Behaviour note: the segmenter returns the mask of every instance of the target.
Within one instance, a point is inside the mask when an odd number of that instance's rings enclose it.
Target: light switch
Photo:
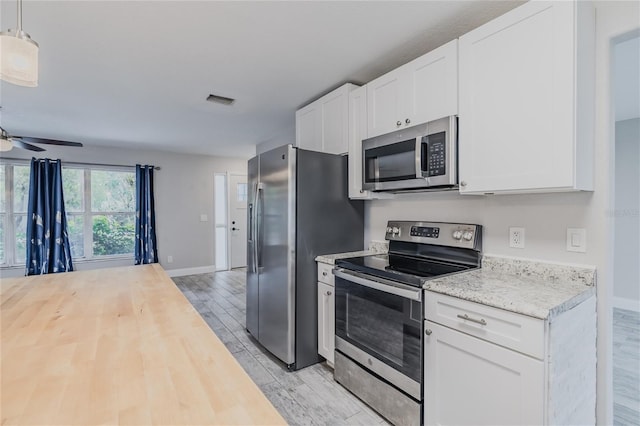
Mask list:
[[[567,232],[566,247],[567,251],[578,252],[586,252],[586,229],[582,228],[567,228]]]
[[[207,222],[208,220],[208,216],[205,214],[201,214],[200,217],[200,221],[203,222]]]

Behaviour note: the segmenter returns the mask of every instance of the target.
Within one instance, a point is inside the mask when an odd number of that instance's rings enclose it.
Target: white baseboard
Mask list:
[[[209,273],[215,273],[215,265],[200,267],[187,268],[177,269],[165,270],[169,277],[174,277],[191,275]]]
[[[626,298],[618,297],[613,297],[613,308],[617,308],[636,312],[640,312],[640,301],[635,300]]]

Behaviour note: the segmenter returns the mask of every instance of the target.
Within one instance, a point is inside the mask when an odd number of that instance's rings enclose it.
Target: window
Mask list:
[[[247,200],[247,183],[238,183],[237,186],[237,201],[240,202],[246,202]]]
[[[104,258],[110,256],[131,256],[134,252],[135,230],[135,173],[126,169],[93,169],[86,166],[67,166],[63,165],[62,171],[64,198],[72,256],[74,260]],[[26,234],[27,206],[29,190],[30,166],[26,164],[6,164],[0,164],[0,266],[23,266],[26,258]]]
[[[109,256],[133,254],[135,234],[135,173],[121,170],[92,169],[72,167],[63,167],[63,184],[72,255],[75,258],[83,258],[88,259]]]

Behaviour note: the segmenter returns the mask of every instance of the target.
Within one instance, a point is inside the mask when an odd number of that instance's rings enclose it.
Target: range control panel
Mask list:
[[[438,222],[389,221],[386,228],[385,239],[391,241],[399,241],[467,248],[481,250],[482,236],[482,226],[474,224],[444,223]]]
[[[412,226],[410,229],[410,235],[413,236],[429,238],[439,238],[440,227],[430,227]]]

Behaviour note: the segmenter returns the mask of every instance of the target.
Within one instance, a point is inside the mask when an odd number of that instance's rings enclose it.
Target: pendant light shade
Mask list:
[[[13,144],[10,140],[3,138],[5,137],[0,137],[0,152],[4,152],[9,151],[13,148]]]
[[[18,0],[17,29],[0,33],[0,79],[16,85],[31,87],[36,87],[38,84],[38,45],[27,33],[22,30],[22,1]]]

